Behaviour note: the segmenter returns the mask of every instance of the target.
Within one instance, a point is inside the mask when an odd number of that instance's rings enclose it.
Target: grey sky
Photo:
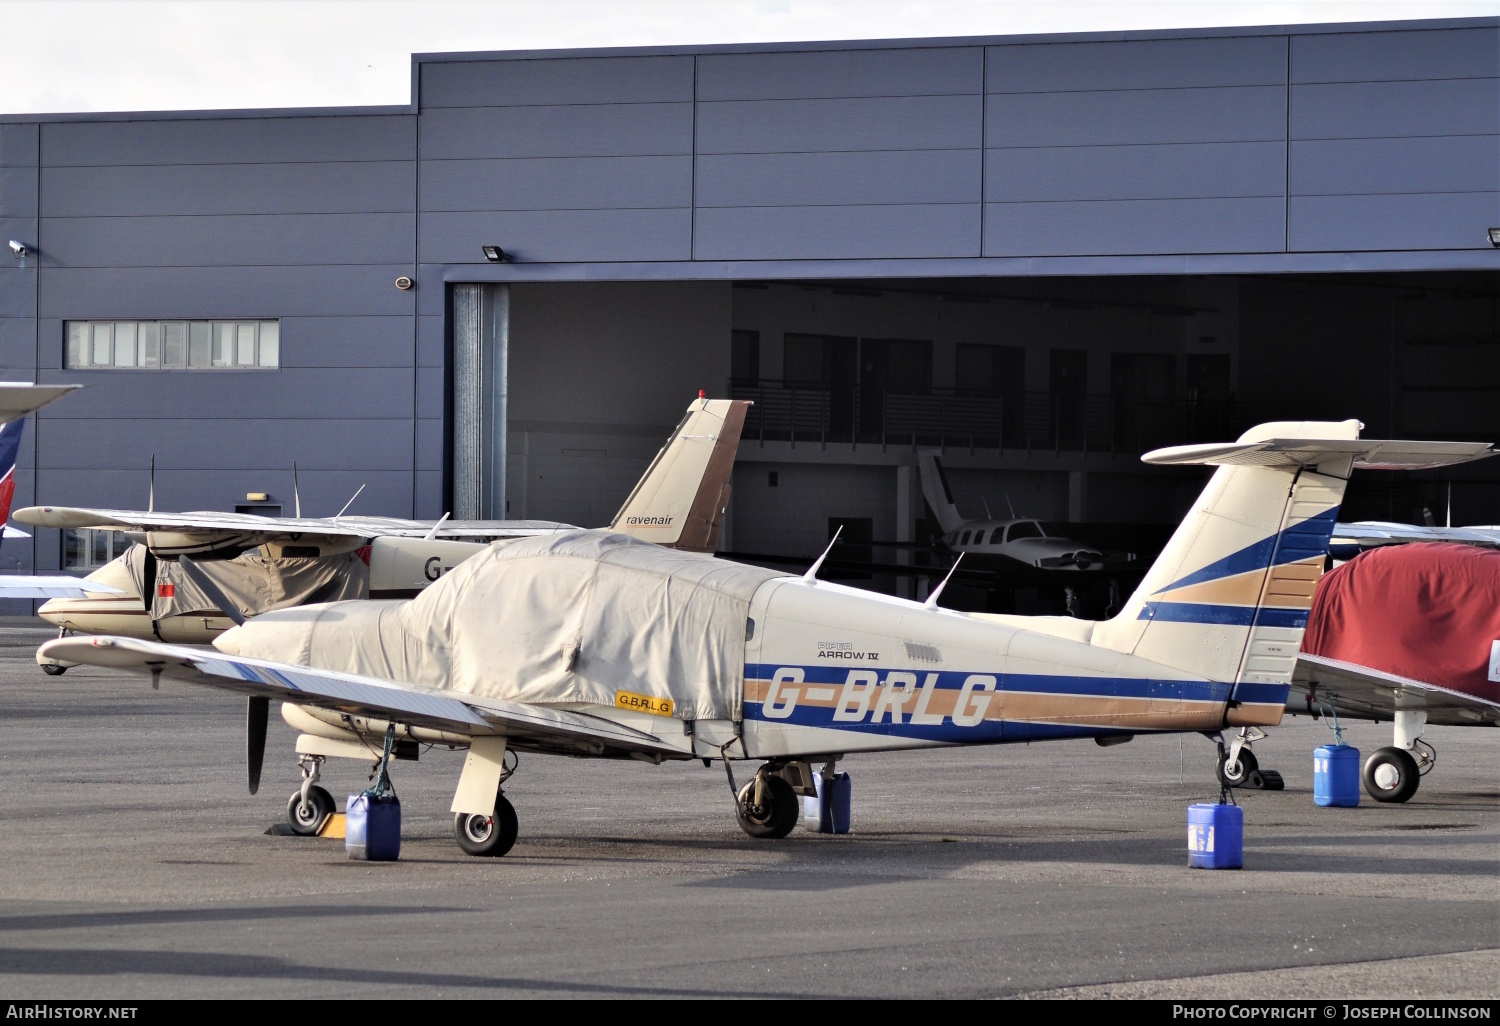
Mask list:
[[[1500,14],[1500,0],[1140,0],[1128,4],[1113,0],[721,0],[710,2],[683,0],[268,0],[0,0],[0,113],[399,104],[410,101],[410,53],[601,46],[699,44],[793,40],[938,36],[1463,17]]]

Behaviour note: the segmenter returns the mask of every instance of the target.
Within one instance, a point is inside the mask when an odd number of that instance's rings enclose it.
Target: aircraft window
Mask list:
[[[966,545],[969,543],[971,532],[967,531],[964,531],[959,540],[959,545]]]
[[[1043,537],[1040,527],[1036,522],[1028,521],[1022,521],[1014,524],[1008,529],[1007,541],[1013,542],[1021,539]]]
[[[986,532],[982,529],[974,533],[973,545],[983,545]]]
[[[1039,522],[1037,526],[1046,537],[1062,539],[1067,537],[1065,533],[1058,525],[1047,522]]]
[[[92,570],[103,566],[124,553],[132,545],[123,532],[65,529],[62,533],[63,557],[63,568],[70,570]]]
[[[65,365],[70,369],[277,369],[280,344],[279,320],[221,322],[199,321],[67,321],[65,325]]]

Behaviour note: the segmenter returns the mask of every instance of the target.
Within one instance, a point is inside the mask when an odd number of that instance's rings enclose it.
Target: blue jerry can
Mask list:
[[[1242,869],[1243,827],[1243,809],[1233,804],[1200,804],[1189,805],[1187,823],[1189,866],[1193,868],[1218,869]]]
[[[824,833],[846,834],[850,832],[851,816],[852,786],[848,773],[836,773],[830,778],[820,779],[819,794],[820,813],[818,831]]]
[[[1357,748],[1348,745],[1337,744],[1317,747],[1314,752],[1314,799],[1317,806],[1355,807],[1359,804],[1360,790],[1360,754]]]
[[[399,859],[401,814],[399,798],[395,795],[379,796],[360,794],[349,797],[346,809],[346,851],[350,859],[377,861],[394,861]]]

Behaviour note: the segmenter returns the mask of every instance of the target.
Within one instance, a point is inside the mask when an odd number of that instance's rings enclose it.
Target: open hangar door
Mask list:
[[[954,498],[965,517],[1031,517],[1054,523],[1079,540],[1150,559],[1202,485],[1202,472],[1144,466],[1138,455],[1163,445],[1231,439],[1250,424],[1276,419],[1362,419],[1370,436],[1500,440],[1500,287],[1489,275],[1457,273],[1281,277],[1203,276],[516,284],[510,287],[506,492],[509,514],[596,526],[607,521],[698,390],[754,400],[740,448],[723,551],[813,559],[842,525],[845,562],[876,564],[850,582],[918,597],[931,582],[878,567],[919,563],[936,524],[922,497],[916,453],[940,450]],[[1422,520],[1424,508],[1443,520],[1451,490],[1454,524],[1500,521],[1500,469],[1481,462],[1437,474],[1361,475],[1349,490],[1344,519]],[[998,593],[951,588],[953,604],[1033,612],[1064,612],[1062,589],[1021,581]]]

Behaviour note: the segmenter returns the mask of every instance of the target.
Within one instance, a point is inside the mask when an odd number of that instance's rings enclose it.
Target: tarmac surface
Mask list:
[[[1440,761],[1410,804],[1321,810],[1311,800],[1311,750],[1332,736],[1321,722],[1292,718],[1256,748],[1261,764],[1284,772],[1287,791],[1240,793],[1247,815],[1244,871],[1186,869],[1185,805],[1215,798],[1212,745],[1199,735],[1152,737],[1104,750],[1087,741],[851,757],[855,833],[834,838],[799,830],[781,842],[752,841],[735,826],[722,767],[525,757],[507,789],[522,824],[518,845],[502,860],[469,859],[454,845],[449,804],[463,755],[442,750],[393,767],[404,815],[402,861],[380,865],[347,860],[340,841],[264,835],[297,783],[292,731],[274,714],[260,795],[245,793],[243,699],[220,692],[81,668],[46,678],[32,661],[44,631],[0,626],[0,993],[7,999],[211,997],[979,997],[1002,996],[1223,998],[1500,997],[1500,730],[1437,728],[1429,732]],[[339,799],[366,786],[366,765],[330,759],[324,780]],[[1345,739],[1366,752],[1390,743],[1390,725],[1354,724]]]

